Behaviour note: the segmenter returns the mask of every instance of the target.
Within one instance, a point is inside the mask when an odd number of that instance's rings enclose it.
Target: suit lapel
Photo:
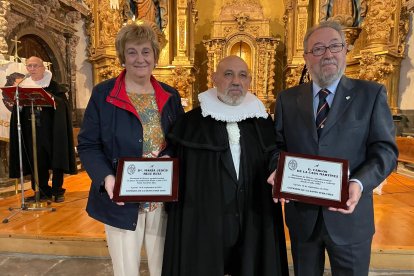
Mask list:
[[[309,83],[299,86],[300,92],[299,90],[299,95],[297,99],[297,103],[299,112],[302,118],[305,123],[304,124],[305,127],[311,134],[313,138],[317,143],[318,139],[318,136],[316,128],[313,107],[313,101],[312,84],[310,81]]]
[[[325,126],[322,132],[321,138],[328,133],[330,128],[336,124],[337,122],[350,106],[352,102],[357,95],[355,89],[353,89],[354,86],[352,80],[344,76],[343,76],[337,88],[334,99],[327,118]]]

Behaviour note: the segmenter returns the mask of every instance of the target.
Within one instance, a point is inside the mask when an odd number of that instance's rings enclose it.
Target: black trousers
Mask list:
[[[322,210],[320,210],[316,226],[310,239],[305,242],[300,241],[291,234],[291,246],[294,265],[294,271],[296,276],[322,276],[324,272],[325,256],[325,250],[327,251],[333,276],[368,276],[370,259],[372,238],[357,244],[337,245],[331,239],[325,225],[323,218]]]
[[[230,247],[225,247],[224,250],[224,274],[227,275],[236,276],[241,275],[241,261],[242,251],[241,249],[240,242],[239,240],[236,244]]]
[[[48,183],[50,176],[49,169],[47,168],[40,168],[40,166],[38,171],[39,183],[39,187],[40,195],[44,197],[50,198],[53,196],[57,196],[62,195],[65,193],[65,189],[63,189],[64,174],[62,170],[60,169],[54,169],[52,172],[52,187],[49,186]],[[35,190],[35,181],[34,176],[32,173],[31,179],[32,185],[32,189]]]

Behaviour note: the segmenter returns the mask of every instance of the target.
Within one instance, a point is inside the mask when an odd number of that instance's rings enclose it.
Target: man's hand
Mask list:
[[[267,183],[268,183],[273,186],[274,186],[274,181],[276,173],[276,169],[275,171],[273,171],[269,177],[268,176]]]
[[[115,176],[113,175],[109,175],[104,178],[105,185],[105,189],[107,192],[111,200],[113,199],[113,194],[115,183]],[[117,205],[124,205],[124,202],[116,202]]]
[[[360,185],[356,182],[351,181],[353,182],[349,182],[349,198],[346,203],[348,207],[348,209],[337,208],[329,207],[329,210],[333,211],[337,211],[343,214],[349,214],[353,213],[354,210],[359,201],[360,198],[362,194]]]
[[[268,178],[267,180],[268,184],[272,185],[273,186],[272,191],[272,196],[273,194],[274,182],[276,174],[276,169],[275,171],[271,173],[271,174]],[[277,199],[279,198],[273,198],[273,200],[276,204],[280,200],[281,203],[289,203],[289,200],[285,200],[284,198]]]

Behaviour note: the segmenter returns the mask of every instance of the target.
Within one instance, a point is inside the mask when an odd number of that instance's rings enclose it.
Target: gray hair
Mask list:
[[[343,28],[338,22],[330,20],[328,21],[323,21],[307,30],[307,31],[304,37],[303,45],[305,53],[308,51],[307,46],[308,40],[311,35],[316,31],[323,28],[330,28],[336,30],[339,34],[341,38],[342,42],[346,44],[345,35],[343,31]]]
[[[117,55],[119,60],[121,64],[125,63],[125,54],[124,52],[126,43],[129,42],[138,43],[138,44],[147,42],[148,41],[151,43],[152,49],[154,53],[155,63],[157,63],[159,58],[160,52],[161,51],[159,42],[158,37],[155,31],[149,22],[140,22],[136,23],[134,22],[121,28],[118,33],[116,37],[115,46]]]

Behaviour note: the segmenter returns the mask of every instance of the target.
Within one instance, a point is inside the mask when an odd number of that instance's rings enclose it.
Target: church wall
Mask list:
[[[404,127],[405,131],[409,132],[414,133],[414,34],[413,30],[414,26],[413,14],[410,14],[410,25],[409,32],[406,39],[407,44],[406,49],[407,53],[407,57],[401,62],[400,80],[399,91],[399,99],[398,104],[402,114],[406,115],[409,121],[407,123]]]
[[[76,35],[80,37],[79,42],[76,48],[76,61],[75,59],[76,67],[76,100],[77,112],[79,120],[82,116],[90,97],[93,86],[93,81],[92,66],[88,59],[87,44],[88,42],[86,33],[85,24],[84,20],[80,20],[75,27],[77,30]]]
[[[227,0],[211,0],[209,1],[197,1],[196,8],[198,11],[198,21],[195,27],[195,66],[197,67],[195,87],[196,93],[204,91],[207,89],[207,53],[202,41],[211,37],[211,30],[213,21],[218,19],[221,8],[226,1]],[[271,25],[271,32],[273,36],[280,36],[283,45],[284,33],[283,17],[284,13],[284,1],[280,0],[276,1],[272,0],[259,0],[263,8],[264,16],[270,19]],[[281,80],[276,80],[275,87],[281,86]]]

